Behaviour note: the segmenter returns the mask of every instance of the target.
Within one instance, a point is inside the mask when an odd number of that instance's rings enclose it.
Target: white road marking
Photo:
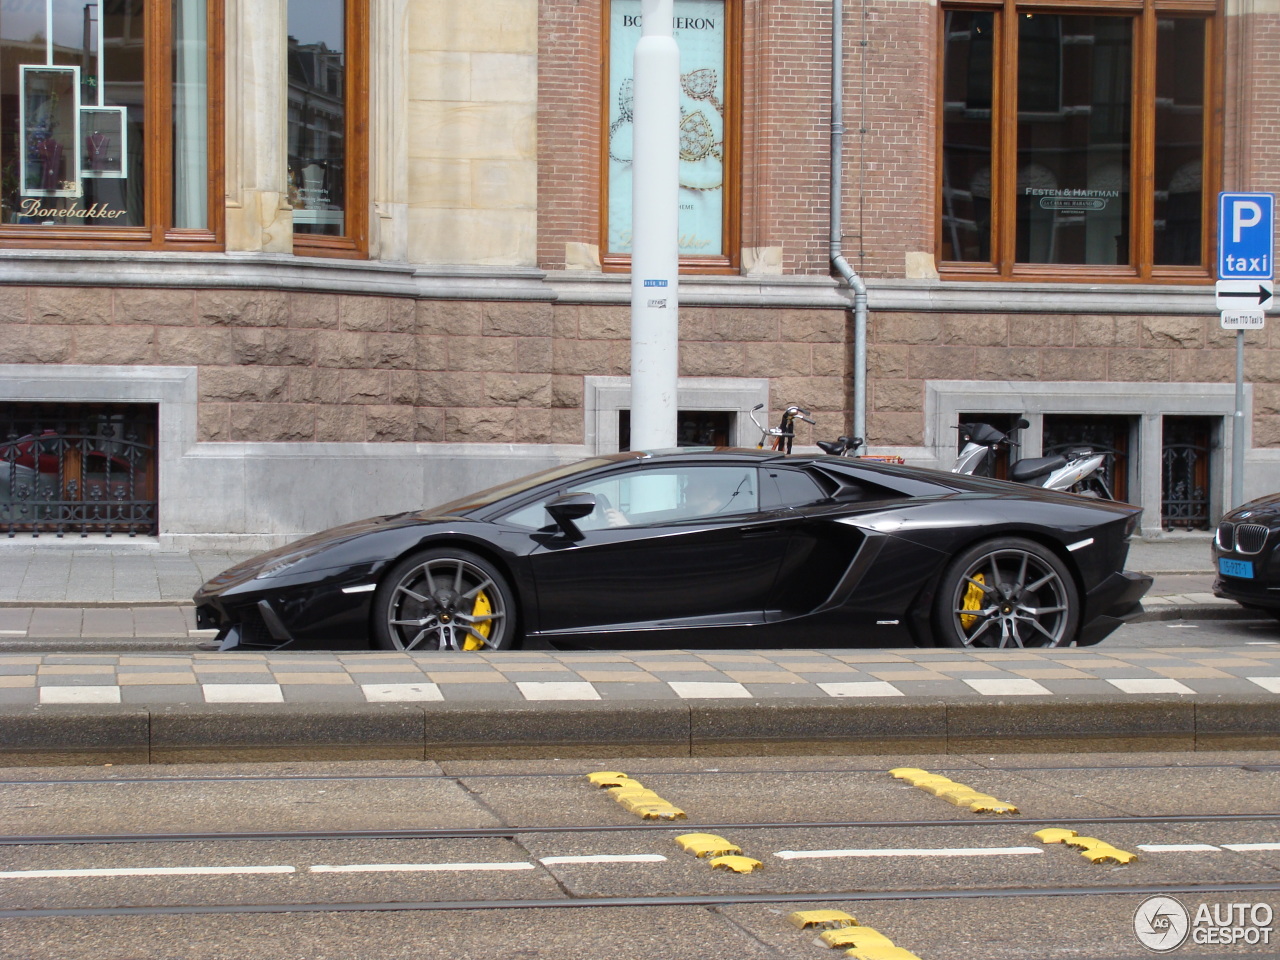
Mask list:
[[[295,873],[295,867],[284,865],[264,866],[184,867],[101,868],[79,869],[60,869],[0,872],[0,879],[76,878],[81,877],[132,877],[155,876],[197,875],[289,874]]]
[[[1198,843],[1190,843],[1186,844],[1137,844],[1137,849],[1147,852],[1221,852],[1221,848],[1213,845]]]
[[[1196,692],[1177,680],[1157,678],[1107,678],[1107,682],[1123,692],[1133,694],[1156,694],[1163,693],[1186,694],[1192,694]]]
[[[977,678],[963,681],[980,694],[990,696],[997,696],[1050,695],[1051,691],[1035,680],[1029,679]]]
[[[848,681],[844,682],[821,682],[816,685],[831,697],[881,697],[904,696],[905,694],[888,681]]]
[[[424,701],[437,702],[443,701],[443,696],[437,684],[429,682],[401,683],[365,684],[361,686],[367,702],[402,702],[407,701],[426,702]]]
[[[1236,852],[1280,850],[1280,842],[1263,842],[1259,843],[1221,844],[1224,849]]]
[[[518,681],[516,685],[527,701],[572,700],[577,701],[590,700],[601,700],[600,695],[591,683],[586,681]]]
[[[417,863],[383,864],[313,865],[308,869],[314,873],[404,872],[480,871],[507,871],[530,870],[535,868],[531,862],[489,862],[487,863]]]
[[[121,704],[121,695],[120,686],[114,685],[54,686],[54,685],[40,687],[39,702],[43,704]]]
[[[785,860],[802,859],[867,857],[960,857],[1040,854],[1044,852],[1041,847],[1002,847],[996,848],[868,849],[823,850],[809,851],[779,851],[773,855]]]
[[[684,699],[748,698],[753,696],[741,683],[733,682],[701,681],[668,681],[668,684],[677,695]]]
[[[207,683],[202,685],[205,702],[213,703],[280,703],[284,701],[280,684],[272,683]]]
[[[27,631],[25,630],[0,630],[0,636],[27,636]]]
[[[653,854],[637,854],[635,855],[593,855],[571,856],[556,856],[540,858],[539,862],[545,865],[585,863],[622,863],[663,862],[667,860],[665,856]]]
[[[1280,694],[1280,677],[1265,676],[1261,677],[1248,677],[1247,679],[1272,693]]]

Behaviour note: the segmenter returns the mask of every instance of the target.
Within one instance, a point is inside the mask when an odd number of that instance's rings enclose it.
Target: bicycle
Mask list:
[[[764,449],[766,440],[770,441],[769,449],[787,454],[791,453],[795,435],[794,424],[798,419],[811,425],[815,424],[808,411],[797,406],[789,406],[784,410],[777,427],[766,427],[756,418],[756,412],[764,408],[764,404],[760,403],[753,407],[750,413],[751,418],[761,433],[761,437],[756,446],[757,449]]]

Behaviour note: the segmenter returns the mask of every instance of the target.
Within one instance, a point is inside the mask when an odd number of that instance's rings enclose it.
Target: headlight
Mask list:
[[[313,556],[315,552],[309,550],[285,555],[274,559],[265,564],[255,575],[255,579],[262,579],[277,576],[303,560]]]

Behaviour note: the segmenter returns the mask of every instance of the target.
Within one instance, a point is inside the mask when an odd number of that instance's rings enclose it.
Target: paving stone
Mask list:
[[[474,683],[461,682],[457,683],[440,684],[439,688],[444,701],[452,701],[463,702],[484,700],[525,701],[524,697],[514,685],[503,683]]]
[[[790,683],[748,682],[744,681],[744,685],[752,697],[761,698],[772,698],[814,696],[820,692],[815,685]]]
[[[301,683],[297,684],[282,684],[280,688],[285,703],[310,703],[314,704],[335,703],[364,703],[368,702],[360,687],[353,684],[340,685],[328,684],[320,685]]]

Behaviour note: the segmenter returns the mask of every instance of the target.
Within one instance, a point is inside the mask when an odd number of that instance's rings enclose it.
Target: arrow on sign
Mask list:
[[[1216,306],[1220,309],[1246,309],[1251,306],[1265,309],[1272,305],[1274,284],[1269,281],[1261,280],[1219,280],[1215,287]]]
[[[1222,298],[1235,298],[1252,299],[1260,305],[1265,301],[1269,301],[1272,297],[1272,291],[1261,284],[1259,284],[1256,291],[1222,291],[1217,295]]]

